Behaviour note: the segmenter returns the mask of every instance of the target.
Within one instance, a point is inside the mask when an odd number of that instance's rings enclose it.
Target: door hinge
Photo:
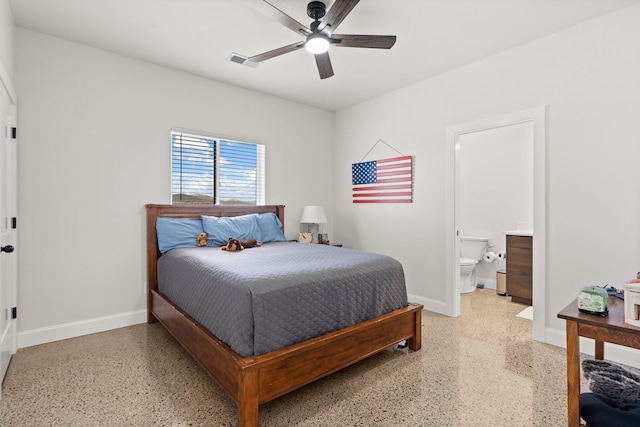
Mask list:
[[[13,229],[17,229],[17,217],[12,217],[11,220],[11,228]]]
[[[11,131],[11,135],[12,139],[16,139],[17,137],[17,128],[15,127],[13,127]]]
[[[17,319],[17,307],[13,307],[12,310],[12,319]]]

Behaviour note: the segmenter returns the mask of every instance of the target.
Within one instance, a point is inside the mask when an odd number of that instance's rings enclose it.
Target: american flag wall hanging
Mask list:
[[[412,156],[400,156],[352,164],[352,195],[353,203],[412,203]]]

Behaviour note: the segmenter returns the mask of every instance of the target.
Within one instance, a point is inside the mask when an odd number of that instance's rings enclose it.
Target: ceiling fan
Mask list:
[[[330,46],[368,48],[389,49],[395,44],[396,36],[384,35],[357,35],[335,34],[335,30],[359,2],[359,0],[336,0],[328,12],[324,3],[320,1],[310,1],[307,6],[307,14],[313,21],[308,28],[271,4],[266,0],[244,0],[249,5],[305,38],[305,40],[249,57],[233,54],[229,59],[234,62],[254,67],[261,62],[303,48],[314,54],[321,80],[335,75],[328,52]]]

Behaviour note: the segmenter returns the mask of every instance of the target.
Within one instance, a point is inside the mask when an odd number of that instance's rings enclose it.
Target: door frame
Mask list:
[[[459,261],[460,245],[458,236],[460,228],[459,143],[460,136],[530,121],[533,125],[533,179],[534,183],[533,246],[533,340],[546,342],[546,220],[547,213],[546,202],[546,185],[547,181],[546,162],[546,106],[535,108],[446,127],[446,151],[445,208],[446,228],[445,232],[446,290],[446,299],[445,304],[449,315],[456,317],[460,315],[460,287],[459,278],[460,272]]]
[[[9,218],[13,217],[17,217],[17,145],[16,140],[9,130],[16,127],[17,119],[17,97],[5,68],[0,62],[0,92],[5,99],[8,99],[8,106],[7,129],[1,129],[11,146],[8,147],[7,153],[10,157],[2,167],[10,169],[4,172],[11,174],[12,189],[8,190],[12,193],[7,195],[0,194],[8,204],[8,218],[0,218],[0,221],[6,222],[6,227],[9,228],[10,242],[0,242],[4,245],[10,244],[16,246],[17,242],[17,230],[9,225]],[[10,254],[3,254],[0,256],[12,256],[13,267],[10,273],[12,278],[11,283],[10,300],[7,304],[3,303],[3,306],[12,307],[17,307],[17,251]],[[7,329],[9,334],[7,346],[10,350],[10,357],[16,353],[17,349],[17,319],[12,317],[9,313],[0,313],[0,315],[6,316],[10,322]],[[5,377],[0,377],[0,399],[2,396],[2,381]],[[6,178],[6,175],[1,178]]]

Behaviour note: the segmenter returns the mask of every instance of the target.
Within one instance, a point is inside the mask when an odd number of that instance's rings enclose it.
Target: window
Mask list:
[[[223,205],[236,204],[260,205],[265,203],[264,175],[265,153],[264,145],[223,139],[208,136],[171,131],[172,157],[172,204],[219,204]]]

